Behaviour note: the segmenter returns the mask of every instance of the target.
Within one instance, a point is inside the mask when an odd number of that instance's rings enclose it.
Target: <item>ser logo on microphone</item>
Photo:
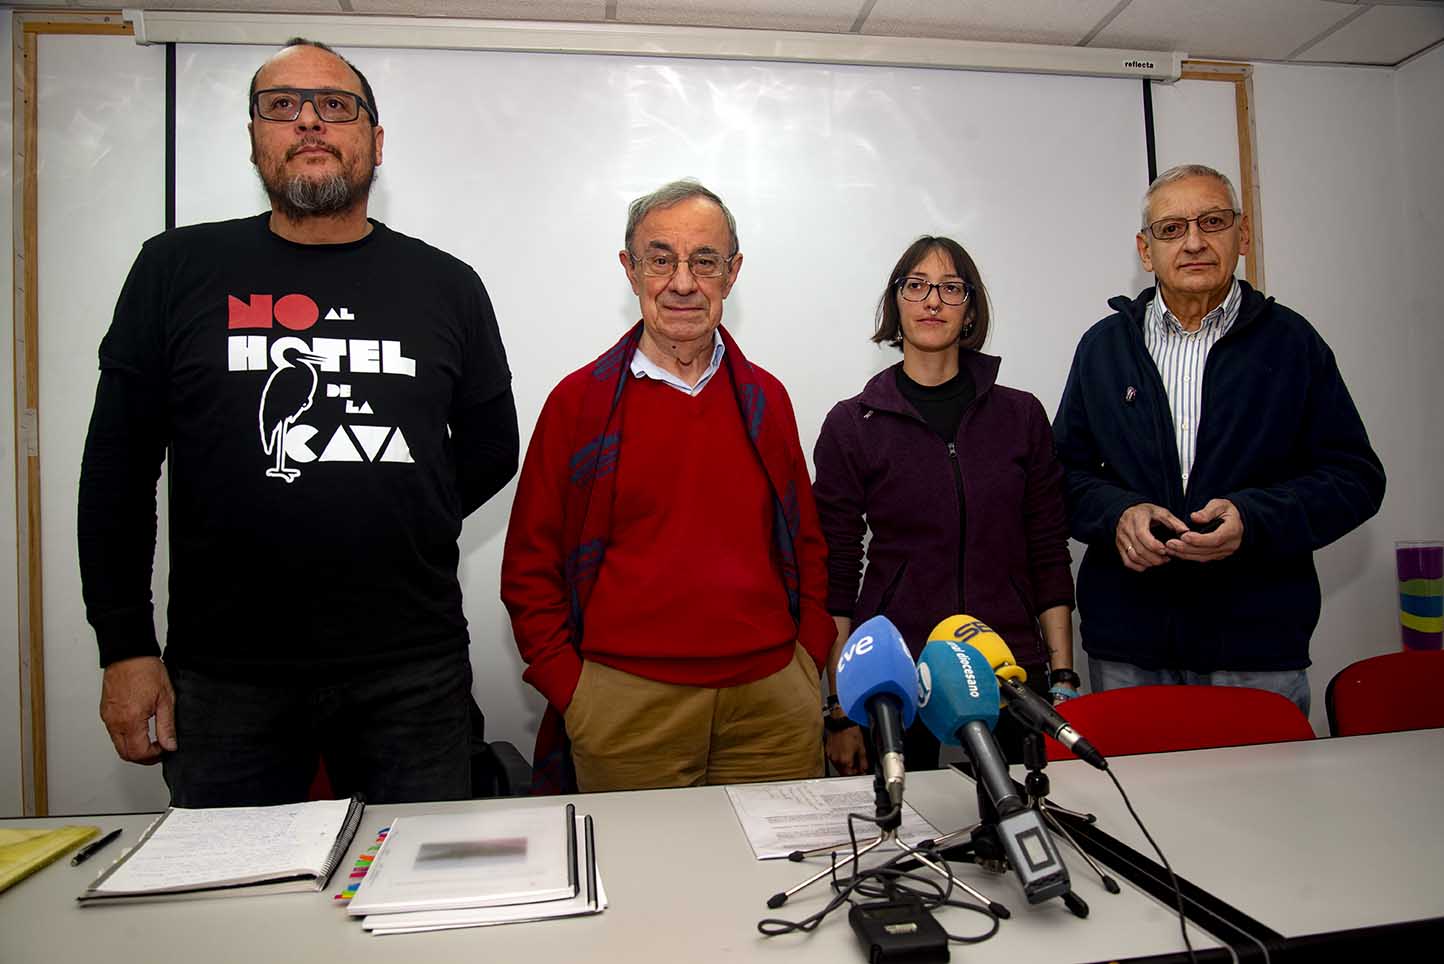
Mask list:
[[[954,638],[960,642],[967,642],[972,639],[983,634],[994,634],[993,630],[983,622],[976,619],[970,622],[964,623],[955,629],[953,633]]]

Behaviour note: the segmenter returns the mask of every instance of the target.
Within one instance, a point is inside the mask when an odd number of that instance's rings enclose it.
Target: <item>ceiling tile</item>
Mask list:
[[[866,34],[974,40],[979,41],[1076,45],[1117,5],[1117,0],[968,0],[964,2],[940,3],[936,0],[878,0],[861,29]]]
[[[738,27],[821,32],[848,32],[865,0],[616,0],[616,19],[624,22],[677,25]]]
[[[1379,5],[1372,8],[1336,32],[1300,53],[1295,59],[1302,61],[1393,65],[1444,39],[1444,7],[1390,6]]]
[[[489,19],[556,20],[561,21],[600,21],[604,19],[606,6],[605,0],[349,0],[353,12],[364,14]]]
[[[1185,51],[1194,59],[1211,58],[1235,60],[1258,59],[1284,60],[1295,49],[1357,11],[1356,5],[1315,0],[1134,0],[1092,41],[1090,46]]]

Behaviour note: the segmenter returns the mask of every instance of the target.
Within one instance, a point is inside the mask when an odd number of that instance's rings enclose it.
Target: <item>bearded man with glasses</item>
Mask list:
[[[1153,684],[1249,686],[1277,692],[1310,711],[1309,644],[1322,604],[1312,555],[1377,513],[1384,493],[1385,474],[1327,343],[1304,318],[1233,276],[1239,257],[1250,249],[1250,224],[1227,177],[1203,165],[1183,165],[1160,174],[1145,195],[1136,246],[1143,266],[1158,282],[1134,299],[1114,298],[1114,314],[1093,326],[1080,340],[1054,424],[1059,457],[1065,467],[1071,535],[1088,546],[1077,580],[1082,639],[1094,690]]]
[[[529,681],[549,702],[538,736],[533,789],[594,791],[807,778],[822,774],[819,668],[827,657],[834,629],[825,608],[825,552],[790,399],[778,380],[748,360],[721,324],[723,305],[743,267],[734,218],[718,196],[694,181],[677,181],[632,202],[619,259],[640,307],[641,319],[599,358],[563,379],[542,409],[520,476],[502,562],[502,593]]]
[[[461,521],[515,475],[519,445],[509,368],[488,294],[474,270],[455,258],[366,217],[384,139],[374,93],[362,73],[326,45],[297,38],[264,63],[252,79],[248,102],[251,157],[271,205],[260,216],[173,229],[146,242],[130,273],[99,351],[101,373],[80,476],[79,537],[83,593],[104,669],[100,714],[121,759],[162,764],[173,806],[194,807],[275,804],[304,799],[322,758],[334,792],[382,803],[470,797],[472,713],[469,643],[457,572]],[[169,466],[170,591],[164,663],[154,627],[150,589],[156,533],[156,481],[163,459]]]

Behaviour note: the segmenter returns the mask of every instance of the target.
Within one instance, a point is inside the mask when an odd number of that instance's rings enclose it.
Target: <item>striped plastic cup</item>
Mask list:
[[[1437,542],[1396,542],[1396,549],[1402,646],[1404,650],[1439,650],[1444,647],[1444,543]]]

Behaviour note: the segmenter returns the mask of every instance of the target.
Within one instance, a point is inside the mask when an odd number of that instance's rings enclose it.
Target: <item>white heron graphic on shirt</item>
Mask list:
[[[289,346],[280,352],[278,366],[268,379],[262,391],[259,410],[259,428],[265,454],[274,454],[276,464],[266,470],[267,477],[281,478],[289,484],[301,474],[298,469],[287,467],[285,447],[286,434],[297,418],[311,407],[318,382],[317,366],[326,359],[299,348]]]

